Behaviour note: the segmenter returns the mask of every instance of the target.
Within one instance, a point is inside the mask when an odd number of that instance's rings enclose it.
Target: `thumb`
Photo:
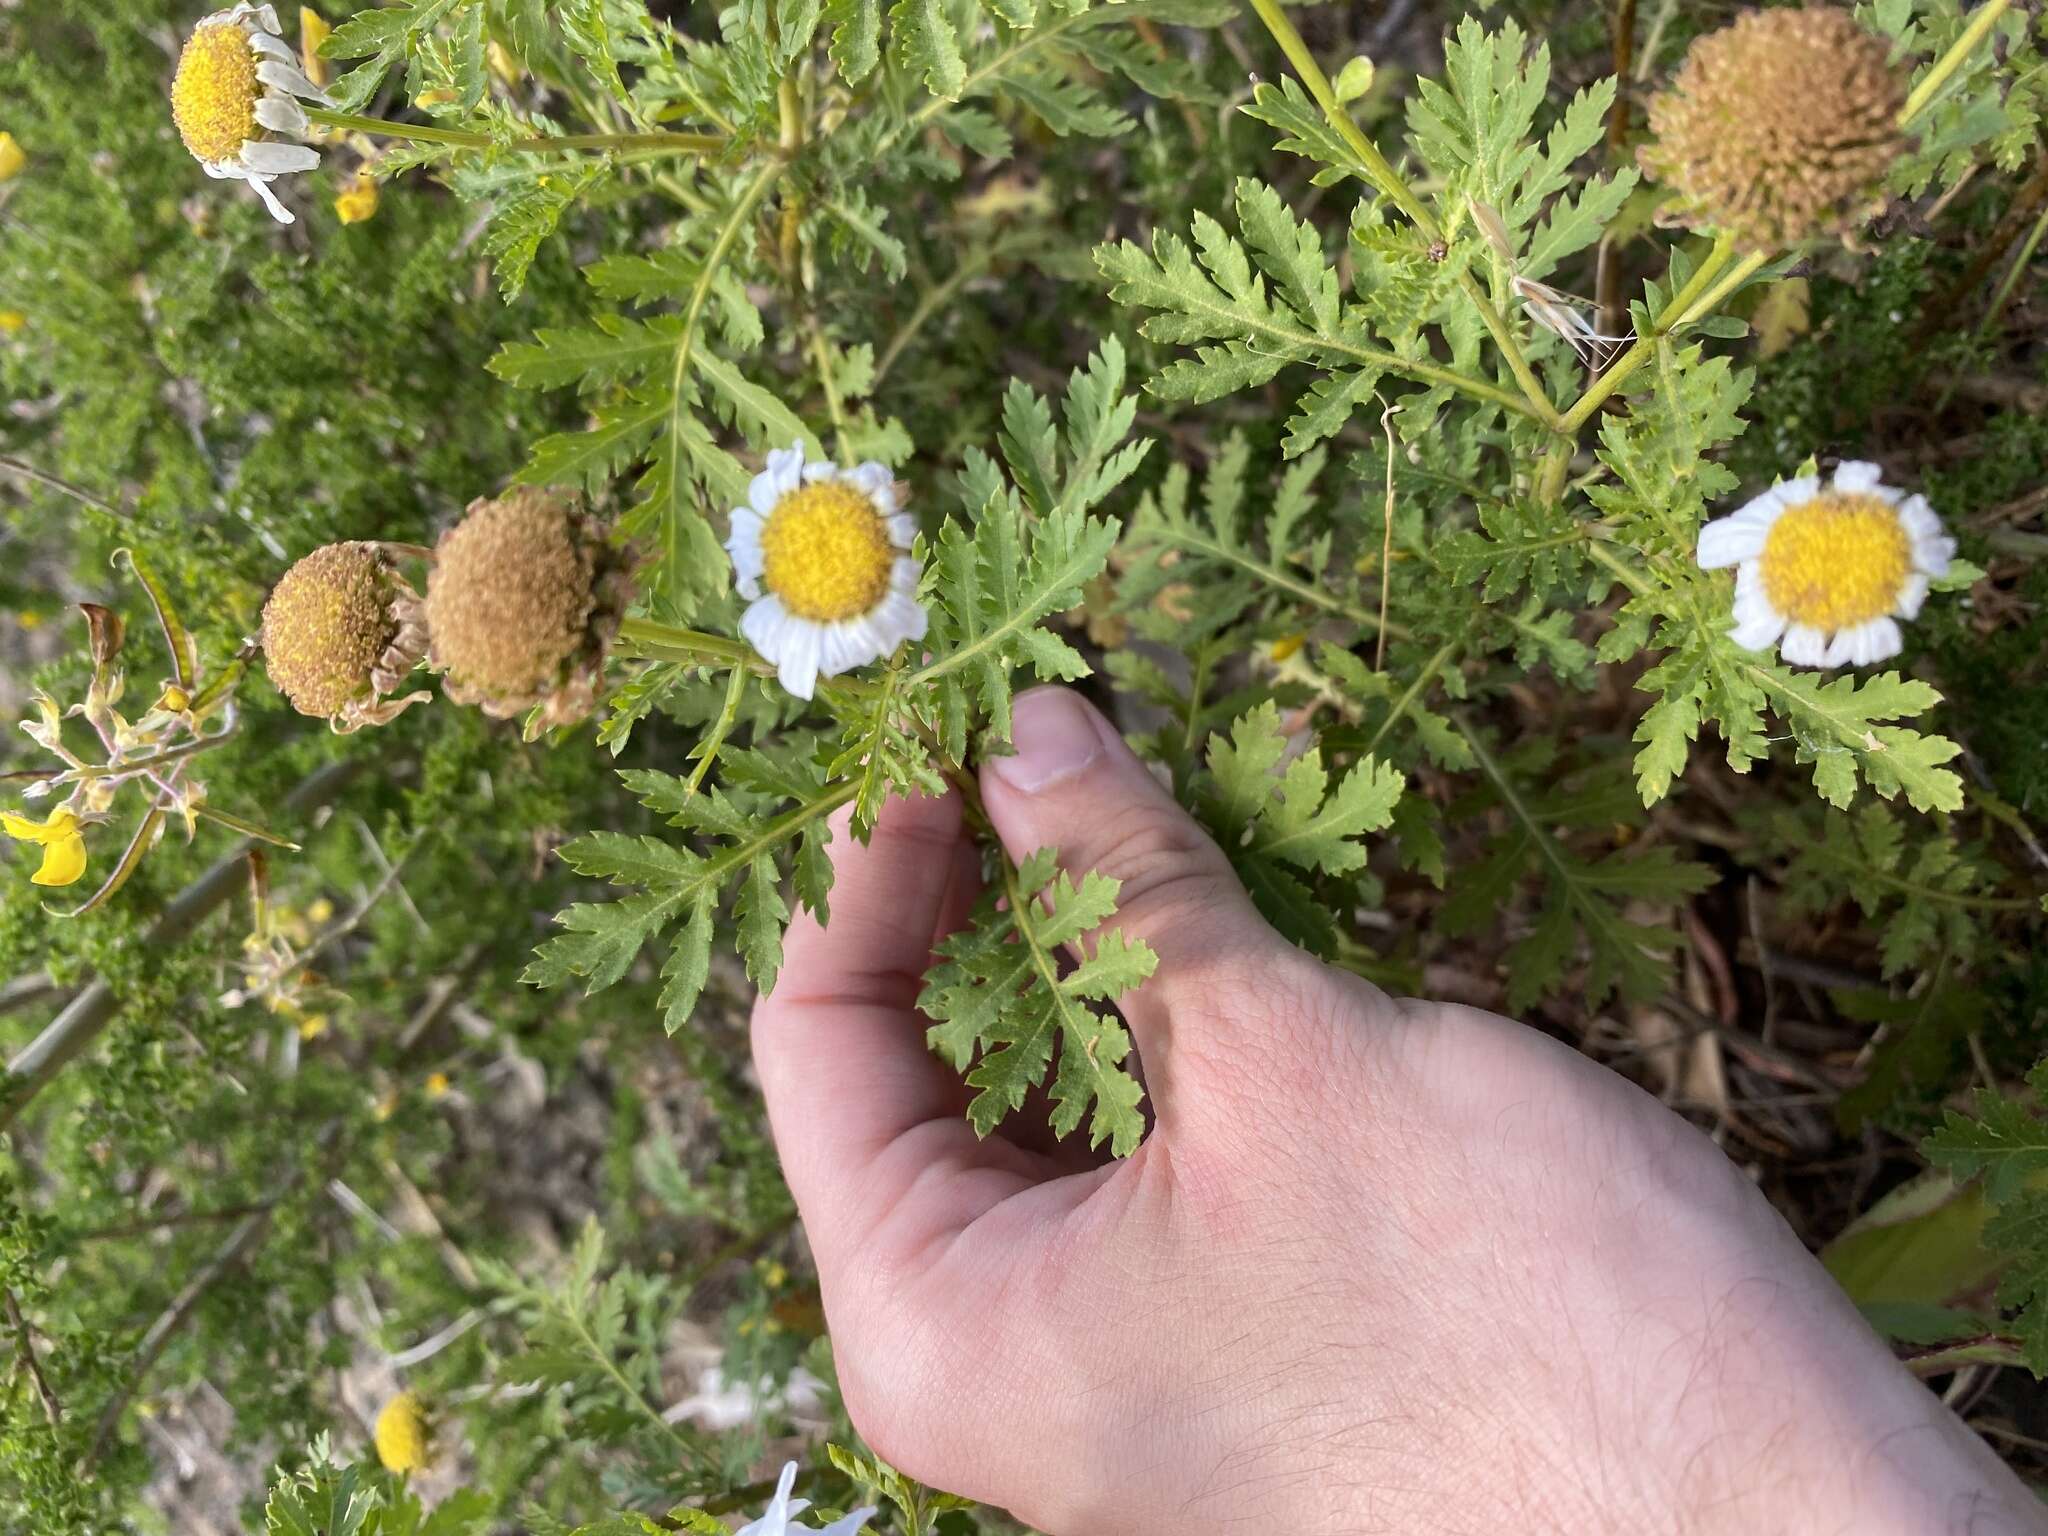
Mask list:
[[[1224,853],[1130,750],[1113,726],[1080,695],[1062,686],[1033,688],[1015,701],[1013,720],[1015,755],[989,759],[980,771],[981,792],[990,821],[1013,861],[1046,847],[1057,847],[1060,864],[1077,878],[1092,869],[1121,882],[1113,925],[1153,948],[1160,962],[1153,978],[1121,1001],[1156,1091],[1173,1016],[1199,1012],[1207,1033],[1232,1027],[1233,999],[1243,999],[1265,971],[1298,955],[1257,913]]]

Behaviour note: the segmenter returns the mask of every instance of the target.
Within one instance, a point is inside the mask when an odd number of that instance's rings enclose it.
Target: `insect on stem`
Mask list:
[[[1470,204],[1474,225],[1507,267],[1510,288],[1535,324],[1564,340],[1581,362],[1596,372],[1611,362],[1621,349],[1635,340],[1633,331],[1621,337],[1602,334],[1587,313],[1595,308],[1593,302],[1520,275],[1508,232],[1498,213],[1488,205],[1476,201]]]

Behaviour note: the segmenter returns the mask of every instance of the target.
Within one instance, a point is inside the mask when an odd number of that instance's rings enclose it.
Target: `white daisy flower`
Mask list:
[[[193,31],[179,58],[171,93],[174,119],[184,144],[210,177],[248,181],[277,221],[290,225],[295,220],[267,185],[281,175],[315,169],[321,161],[317,151],[305,145],[281,141],[275,135],[309,136],[311,126],[298,102],[302,99],[326,105],[330,98],[304,74],[293,51],[282,40],[276,12],[272,4],[239,3],[205,17]]]
[[[848,469],[829,463],[805,464],[801,446],[769,452],[766,467],[751,483],[748,506],[733,509],[726,547],[733,561],[738,589],[751,603],[741,621],[741,632],[758,652],[777,666],[780,683],[794,696],[810,700],[818,680],[888,656],[903,642],[923,639],[929,618],[915,596],[921,568],[907,555],[917,531],[915,519],[902,510],[902,490],[886,466],[873,461]]]
[[[1784,662],[1807,666],[1867,665],[1896,654],[1903,644],[1897,620],[1916,617],[1933,580],[1947,574],[1956,546],[1923,496],[1883,486],[1875,464],[1845,461],[1836,469],[1831,486],[1812,475],[1777,484],[1730,516],[1710,522],[1701,531],[1696,558],[1703,569],[1737,566],[1733,640],[1745,649],[1763,651],[1777,644]]]
[[[804,1527],[791,1525],[792,1517],[809,1507],[809,1501],[790,1497],[798,1470],[797,1462],[790,1461],[782,1469],[775,1495],[762,1516],[739,1529],[733,1536],[788,1536],[792,1531],[807,1536],[854,1536],[877,1511],[872,1507],[864,1507],[851,1512],[840,1520],[813,1532]]]

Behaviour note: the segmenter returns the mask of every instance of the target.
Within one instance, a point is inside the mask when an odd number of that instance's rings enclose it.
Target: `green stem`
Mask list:
[[[1434,215],[1358,126],[1338,98],[1318,62],[1276,0],[1250,0],[1253,8],[1333,127],[1354,152],[1367,176],[1415,225],[1427,241],[1441,239],[1442,230]],[[1492,335],[1535,418],[1553,430],[1561,430],[1560,418],[1503,318],[1480,289],[1468,271],[1460,275],[1460,288],[1476,309]]]
[[[728,141],[716,135],[680,133],[592,133],[499,140],[483,133],[424,124],[401,123],[309,105],[303,110],[310,121],[326,127],[418,142],[479,149],[496,149],[518,153],[543,153],[590,150],[606,152],[657,151],[684,154],[714,153],[724,148]]]
[[[2010,0],[1987,0],[1973,17],[1969,25],[1922,79],[1913,88],[1896,121],[1901,129],[1906,128],[1930,105],[1935,97],[1988,35],[2010,5]]]
[[[1667,305],[1663,315],[1649,334],[1638,338],[1622,356],[1594,382],[1563,416],[1561,430],[1574,435],[1610,396],[1642,365],[1660,341],[1681,323],[1688,322],[1705,313],[1695,298],[1713,280],[1733,255],[1732,243],[1724,237],[1715,244],[1693,275]],[[1744,277],[1768,257],[1760,256],[1743,259]],[[1726,290],[1717,288],[1714,297],[1724,296]]]

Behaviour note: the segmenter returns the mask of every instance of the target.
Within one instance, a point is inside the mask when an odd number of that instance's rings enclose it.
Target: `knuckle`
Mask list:
[[[1128,923],[1160,924],[1216,907],[1233,888],[1227,859],[1201,829],[1178,811],[1145,810],[1131,813],[1100,850],[1093,864],[1098,871],[1119,881],[1118,909]]]

